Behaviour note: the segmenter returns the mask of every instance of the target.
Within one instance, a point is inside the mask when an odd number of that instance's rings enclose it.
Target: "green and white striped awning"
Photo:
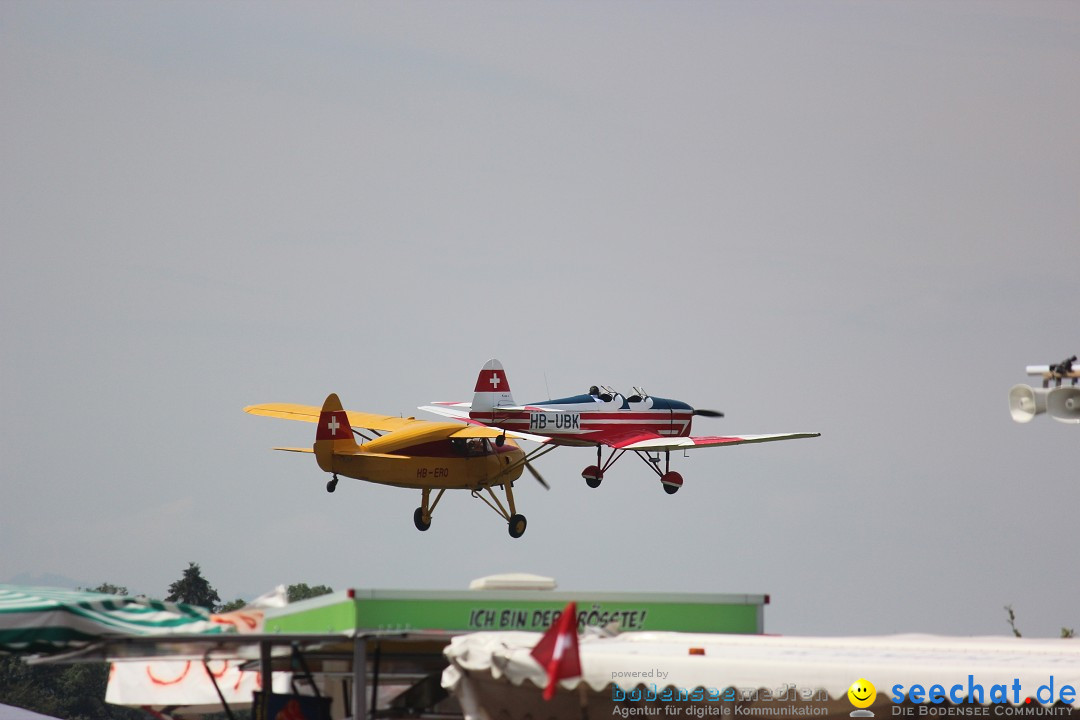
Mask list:
[[[197,606],[138,598],[53,588],[27,587],[0,584],[0,652],[45,654],[74,649],[105,637],[174,633],[222,633],[228,628],[213,622],[209,611]]]

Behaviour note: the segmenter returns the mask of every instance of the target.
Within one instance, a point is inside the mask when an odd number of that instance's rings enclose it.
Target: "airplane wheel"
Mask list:
[[[522,536],[526,530],[527,522],[525,516],[519,514],[515,514],[510,517],[508,530],[511,537],[518,538]]]
[[[603,472],[598,466],[589,466],[582,472],[582,476],[586,481],[587,485],[591,488],[595,488],[599,487],[603,479]]]
[[[425,531],[429,529],[431,525],[431,521],[430,517],[425,523],[423,515],[423,508],[419,507],[414,511],[414,524],[417,529],[421,531]]]
[[[678,473],[673,471],[664,474],[661,478],[661,481],[664,489],[667,494],[674,494],[682,487],[683,483],[682,476]]]
[[[326,483],[326,489],[328,493],[333,493],[336,489],[338,481],[336,476]]]

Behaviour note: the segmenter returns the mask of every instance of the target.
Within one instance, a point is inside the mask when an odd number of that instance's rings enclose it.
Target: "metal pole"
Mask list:
[[[262,685],[261,707],[256,709],[255,716],[261,720],[265,720],[268,713],[270,695],[273,691],[273,677],[271,647],[271,643],[263,640],[260,644],[260,669]]]
[[[353,670],[353,683],[352,704],[354,720],[366,720],[367,715],[366,696],[366,677],[367,645],[366,638],[357,635],[354,639]]]
[[[372,717],[375,717],[377,709],[378,692],[379,684],[379,675],[381,655],[381,643],[376,641],[373,663],[373,679],[371,693],[372,697],[370,707]]]

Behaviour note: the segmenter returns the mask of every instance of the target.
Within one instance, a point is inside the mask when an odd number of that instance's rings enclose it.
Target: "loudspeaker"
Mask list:
[[[1033,388],[1023,384],[1014,386],[1009,392],[1009,407],[1012,418],[1015,422],[1024,423],[1031,421],[1037,415],[1047,411],[1047,398],[1049,390],[1045,388]]]
[[[1072,424],[1080,424],[1080,387],[1070,386],[1052,388],[1047,396],[1046,407],[1047,413],[1054,419],[1060,422]]]

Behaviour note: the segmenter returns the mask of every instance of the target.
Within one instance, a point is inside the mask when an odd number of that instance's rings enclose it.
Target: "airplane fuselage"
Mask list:
[[[319,462],[324,471],[369,482],[399,487],[419,489],[477,489],[491,484],[497,477],[499,484],[507,479],[514,481],[522,474],[524,453],[519,447],[510,443],[496,448],[493,443],[473,444],[443,440],[400,449],[400,454],[387,454],[367,449],[379,442],[365,444],[354,454],[337,453]],[[518,464],[502,475],[504,469]]]
[[[636,402],[629,402],[620,395],[613,395],[609,401],[590,395],[581,395],[571,397],[520,406],[512,409],[496,407],[489,410],[474,410],[470,412],[470,418],[483,424],[508,430],[551,437],[554,442],[567,445],[593,445],[605,438],[615,435],[655,434],[672,437],[684,437],[690,434],[694,408],[679,401],[648,397]]]

